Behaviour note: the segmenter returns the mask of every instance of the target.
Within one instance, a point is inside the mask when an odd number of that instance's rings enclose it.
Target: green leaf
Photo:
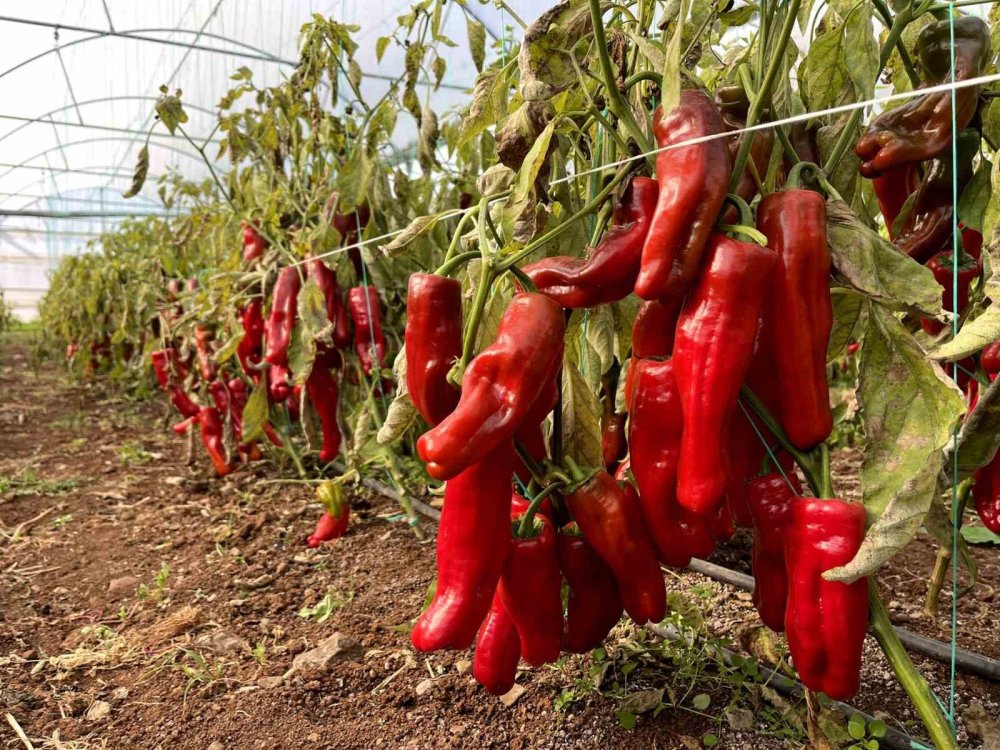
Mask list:
[[[965,411],[964,401],[955,385],[937,364],[927,359],[915,339],[887,308],[868,302],[869,323],[861,353],[859,383],[857,395],[868,443],[861,471],[861,485],[870,527],[858,553],[851,562],[823,574],[829,580],[852,581],[871,573],[905,546],[919,530],[934,498],[943,459],[943,449],[952,437],[952,430]]]
[[[965,323],[954,338],[942,344],[929,354],[935,359],[953,361],[962,359],[979,351],[992,342],[1000,339],[1000,305],[994,304],[983,312],[980,316]]]
[[[484,25],[470,15],[467,15],[467,30],[468,40],[471,56],[478,72],[482,71],[485,58],[485,50],[486,34]]]
[[[702,736],[702,744],[706,747],[713,747],[718,744],[719,740],[718,736],[712,733],[708,733]]]
[[[843,29],[839,25],[830,29],[829,25],[825,32],[815,37],[800,68],[800,83],[803,97],[810,111],[828,108],[832,105],[840,94],[849,77],[844,63]]]
[[[850,289],[842,288],[832,288],[831,293],[834,323],[828,346],[827,361],[832,362],[839,359],[845,352],[849,344],[853,341],[861,342],[866,322],[867,308],[865,304],[865,298]]]
[[[858,7],[847,15],[847,19],[844,29],[844,52],[843,60],[847,73],[853,83],[857,99],[869,99],[873,96],[879,65],[879,47],[873,35],[873,10],[867,3]]]
[[[328,322],[325,297],[316,280],[310,275],[301,287],[297,300],[298,324],[305,326],[306,333],[313,337],[326,326]]]
[[[243,415],[243,442],[249,442],[264,437],[264,428],[268,420],[268,401],[266,385],[262,384],[251,391]]]
[[[862,223],[843,201],[829,200],[828,205],[828,234],[832,263],[841,276],[855,289],[873,300],[896,310],[907,310],[935,317],[941,315],[941,291],[930,270],[897,250],[889,243]]]
[[[962,427],[957,440],[957,480],[961,481],[971,476],[979,468],[989,463],[994,457],[1000,444],[1000,378],[992,383],[988,389],[981,393],[976,407],[968,416]],[[949,450],[946,455],[949,468],[954,466]]]
[[[992,164],[989,160],[983,157],[979,166],[972,179],[962,193],[958,207],[958,218],[967,227],[981,232],[983,228],[983,221],[987,206],[992,196],[991,178]]]
[[[242,328],[238,328],[234,334],[214,353],[214,361],[219,365],[223,364],[231,358],[236,352],[240,343],[244,337],[245,332]]]
[[[852,714],[848,721],[848,732],[852,739],[859,740],[865,736],[866,730],[866,723],[864,718],[856,714]]]
[[[140,150],[137,161],[131,185],[128,191],[122,194],[123,198],[131,198],[138,194],[144,185],[148,173],[149,165],[149,152],[148,145],[144,145]]]
[[[308,325],[304,321],[298,320],[293,330],[288,350],[288,366],[293,376],[294,383],[298,385],[304,385],[310,374],[316,357],[317,347],[314,336]]]
[[[681,0],[680,9],[672,35],[666,47],[662,72],[661,102],[664,114],[670,112],[678,103],[680,99],[681,71],[681,43],[683,34],[684,22],[687,16],[690,4],[687,0]]]
[[[615,715],[620,725],[623,729],[630,730],[634,728],[638,718],[632,713],[625,711],[616,711]]]
[[[601,409],[599,401],[567,352],[564,362],[562,384],[562,440],[565,453],[582,466],[594,467],[603,466],[603,455],[601,439]]]
[[[387,36],[382,36],[377,39],[376,46],[376,53],[377,61],[381,62],[384,53],[392,39]]]
[[[962,526],[961,534],[967,543],[975,545],[1000,545],[1000,537],[985,527],[980,525],[970,526]]]
[[[375,165],[365,148],[356,148],[349,159],[342,166],[338,176],[337,185],[340,195],[340,203],[338,208],[346,212],[352,211],[362,202],[367,192]]]
[[[188,117],[181,102],[181,93],[180,89],[176,90],[174,95],[170,95],[166,93],[166,87],[162,85],[161,89],[162,95],[157,101],[155,105],[155,109],[160,119],[164,124],[173,136],[178,126],[188,121]]]
[[[711,697],[705,693],[701,693],[694,696],[692,700],[692,707],[699,711],[705,711],[711,703]]]

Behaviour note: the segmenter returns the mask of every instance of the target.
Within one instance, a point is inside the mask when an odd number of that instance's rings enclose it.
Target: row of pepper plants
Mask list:
[[[443,489],[434,595],[413,626],[412,642],[421,651],[475,647],[473,675],[492,693],[509,691],[520,659],[533,667],[600,646],[625,612],[637,625],[660,622],[668,612],[661,566],[682,567],[729,539],[735,524],[753,528],[754,602],[766,626],[786,633],[793,666],[806,689],[847,700],[859,690],[863,636],[872,629],[937,748],[955,747],[954,728],[895,638],[873,576],[924,527],[958,557],[973,582],[976,568],[957,530],[974,508],[987,528],[1000,532],[1000,385],[1000,320],[994,264],[1000,256],[1000,106],[993,81],[1000,11],[990,9],[991,22],[929,0],[761,0],[756,3],[562,0],[528,26],[501,1],[504,17],[523,29],[492,45],[465,1],[424,0],[375,43],[379,58],[393,44],[405,50],[405,71],[375,103],[364,100],[353,28],[319,16],[303,27],[300,63],[281,85],[260,89],[244,67],[219,105],[220,162],[192,139],[212,173],[202,184],[162,177],[159,195],[180,217],[127,222],[85,254],[63,261],[41,306],[46,330],[66,343],[75,373],[109,372],[151,390],[150,367],[181,417],[176,433],[198,433],[220,476],[269,454],[278,471],[319,479],[325,510],[309,545],[343,534],[349,513],[341,486],[366,474],[391,482],[415,524],[410,498]],[[480,74],[466,107],[438,114],[431,107],[455,43],[440,31],[447,13],[466,13],[469,53]],[[849,420],[861,425],[863,503],[839,500],[830,467],[831,435]],[[852,403],[832,403],[828,363],[857,358]],[[162,90],[156,125],[187,136],[181,92]],[[391,141],[401,117],[415,122],[414,146],[400,154]],[[143,188],[150,158],[146,144],[129,195]]]

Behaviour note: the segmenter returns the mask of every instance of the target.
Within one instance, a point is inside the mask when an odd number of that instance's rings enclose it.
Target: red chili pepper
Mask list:
[[[625,434],[625,429],[627,414],[617,414],[609,409],[604,415],[602,427],[602,450],[605,467],[609,472],[613,471],[618,462],[625,456],[627,449]]]
[[[472,672],[475,679],[492,695],[504,695],[513,688],[520,655],[520,640],[516,626],[497,593],[478,635],[474,652]]]
[[[866,513],[862,505],[835,499],[799,498],[792,500],[791,519],[786,532],[785,556],[788,579],[788,596],[785,620],[789,650],[802,683],[809,689],[826,693],[831,699],[844,700],[851,698],[859,688],[862,649],[868,622],[868,591],[866,578],[850,584],[824,580],[822,573],[853,560],[864,538]]]
[[[613,571],[625,609],[637,624],[662,621],[666,611],[665,587],[654,547],[647,534],[639,504],[606,471],[598,471],[565,498],[566,505],[584,536],[596,552]]]
[[[463,377],[461,398],[455,410],[438,425],[420,437],[417,444],[418,452],[430,475],[439,479],[448,479],[478,460],[495,447],[509,440],[527,420],[537,402],[550,397],[554,391],[551,384],[562,361],[563,339],[565,327],[563,309],[549,297],[535,293],[519,293],[512,299],[500,321],[496,341],[473,358]]]
[[[172,383],[169,387],[172,403],[184,417],[188,418],[198,416],[201,409],[182,388],[181,386]]]
[[[215,365],[211,358],[210,343],[212,336],[211,331],[206,327],[198,324],[195,328],[196,349],[200,375],[205,382],[210,383],[215,379],[216,371]]]
[[[307,265],[308,275],[315,280],[324,296],[328,322],[333,324],[332,338],[335,347],[342,348],[350,344],[350,334],[347,310],[337,283],[336,273],[328,267],[321,258],[311,258]]]
[[[408,287],[405,338],[407,388],[411,399],[418,412],[433,427],[453,411],[459,400],[459,391],[447,379],[447,374],[462,351],[462,314],[461,283],[456,279],[431,274],[415,273],[409,277]]]
[[[563,620],[561,593],[562,580],[559,568],[555,531],[550,518],[535,514],[533,536],[524,537],[514,536],[503,570],[498,591],[501,601],[515,624],[519,635],[521,655],[529,665],[538,666],[558,660],[560,654]],[[513,523],[518,524],[521,520],[515,517]]]
[[[317,522],[314,532],[307,539],[307,545],[312,548],[317,547],[323,542],[339,538],[345,533],[349,525],[350,507],[340,487],[332,482],[326,481],[321,484],[317,490],[317,497],[326,509]]]
[[[78,343],[74,342],[70,342],[66,348],[66,359],[71,360],[75,355],[79,349]]]
[[[237,356],[245,373],[253,379],[254,383],[259,383],[261,375],[258,365],[261,361],[264,332],[263,305],[261,299],[253,299],[240,310],[240,316],[244,334],[237,347]]]
[[[233,469],[227,458],[223,435],[224,422],[219,412],[215,407],[208,406],[201,409],[198,414],[198,421],[201,427],[201,439],[214,465],[217,476],[221,477],[231,473]]]
[[[259,220],[253,224],[243,221],[242,226],[243,260],[247,265],[251,264],[262,257],[267,246],[267,241],[258,233],[257,228],[259,225]]]
[[[287,266],[280,273],[273,292],[271,311],[265,328],[266,338],[266,349],[264,359],[270,366],[268,374],[269,390],[272,399],[277,402],[285,401],[291,393],[290,374],[288,368],[288,350],[297,315],[297,301],[302,279],[296,266]]]
[[[980,363],[984,371],[991,375],[1000,373],[1000,339],[987,345],[982,351],[980,355]]]
[[[348,305],[354,325],[354,346],[365,375],[371,375],[377,362],[380,368],[385,365],[386,345],[381,324],[378,290],[374,286],[354,287],[348,292]]]
[[[907,165],[894,169],[872,179],[872,186],[877,199],[880,210],[884,218],[890,240],[894,238],[893,225],[910,195],[918,189],[920,175],[914,164]]]
[[[641,269],[634,288],[639,297],[649,300],[681,296],[694,281],[701,266],[702,255],[726,194],[731,170],[726,142],[722,138],[663,151],[657,154],[658,203],[642,251]],[[711,99],[699,90],[684,90],[680,102],[666,115],[659,106],[654,115],[653,126],[658,148],[674,146],[689,140],[723,132],[725,126]]]
[[[953,304],[954,253],[950,249],[934,255],[926,265],[933,273],[935,279],[942,288],[942,304],[945,311],[955,312]],[[982,260],[963,253],[959,259],[957,279],[958,314],[962,313],[969,303],[970,287],[982,272]],[[939,321],[929,318],[921,318],[921,324],[924,331],[931,335],[936,335],[944,329],[945,325]]]
[[[960,223],[961,232],[963,244],[963,248],[966,253],[977,259],[981,259],[983,244],[983,236],[979,231],[965,227]]]
[[[671,355],[673,350],[675,330],[683,298],[673,298],[665,302],[657,300],[649,300],[641,303],[633,325],[631,334],[632,356],[638,358],[667,357]]]
[[[656,207],[658,188],[656,181],[645,177],[634,177],[614,212],[612,228],[608,230],[586,258],[563,256],[549,257],[525,266],[523,270],[535,284],[539,292],[551,297],[565,308],[586,308],[621,300],[632,292],[639,272],[643,246]]]
[[[247,386],[245,382],[239,378],[232,378],[226,383],[229,397],[230,419],[234,436],[238,442],[242,439],[243,425],[243,414],[248,398]]]
[[[562,634],[563,648],[572,653],[585,653],[599,646],[623,614],[623,607],[613,573],[593,549],[587,540],[569,527],[561,530],[557,537],[557,545],[560,569],[569,589],[566,622]]]
[[[771,337],[771,351],[775,358],[775,372],[779,386],[779,420],[792,444],[805,451],[829,437],[833,424],[826,364],[827,352],[833,319],[830,289],[830,263],[826,230],[825,199],[817,192],[801,189],[787,189],[764,197],[759,205],[757,224],[777,258],[765,296],[763,314],[763,335]]]
[[[633,389],[629,409],[630,419],[629,424],[630,464],[637,483],[642,515],[661,562],[672,567],[686,567],[693,557],[707,558],[716,547],[710,521],[680,506],[676,497],[677,468],[683,431],[683,413],[674,372],[674,362],[670,360],[632,359]]]
[[[333,349],[322,347],[317,353],[312,369],[306,383],[307,392],[309,399],[320,418],[322,427],[323,441],[319,456],[320,462],[327,463],[335,459],[339,451],[341,436],[337,415],[339,393],[337,379],[331,374],[331,370],[339,368],[341,361],[340,353]]]
[[[464,649],[472,644],[478,629],[490,607],[510,546],[510,483],[514,465],[513,445],[508,439],[500,444],[479,463],[475,463],[447,482],[437,541],[437,585],[433,601],[414,626],[411,636],[414,646],[421,651],[433,651],[447,648]]]
[[[185,419],[180,422],[171,425],[171,430],[175,432],[178,435],[184,435],[192,425],[197,423],[197,416],[193,416]]]
[[[678,323],[674,351],[674,369],[683,408],[684,424],[678,473],[678,501],[686,508],[710,519],[725,495],[726,473],[723,437],[729,425],[752,355],[758,328],[758,318],[770,285],[776,255],[771,249],[714,234],[709,242],[706,263],[701,276],[685,302]]]
[[[973,495],[977,512],[984,526],[995,534],[1000,534],[1000,453],[990,463],[976,471],[973,488]]]
[[[366,204],[359,205],[355,212],[347,214],[336,214],[333,219],[333,225],[342,238],[342,246],[348,246],[356,244],[358,240],[358,232],[366,227],[370,218],[370,210]],[[360,247],[349,247],[348,254],[355,271],[356,278],[360,280],[365,277]]]
[[[764,625],[778,632],[784,631],[786,603],[788,594],[788,581],[785,566],[784,546],[787,527],[791,520],[791,508],[794,497],[801,495],[802,490],[795,473],[786,473],[788,481],[778,472],[757,477],[747,484],[748,506],[752,514],[754,534],[752,558],[752,568],[754,579],[753,601]]]

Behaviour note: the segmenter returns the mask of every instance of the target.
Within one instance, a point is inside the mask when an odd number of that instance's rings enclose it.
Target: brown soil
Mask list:
[[[697,748],[710,732],[727,748],[801,747],[801,728],[780,719],[781,699],[718,670],[700,643],[750,646],[756,618],[748,595],[688,571],[667,576],[674,601],[706,620],[694,649],[667,649],[626,625],[618,626],[603,665],[586,656],[518,674],[522,694],[510,705],[484,693],[468,675],[470,653],[422,655],[412,651],[407,634],[433,576],[433,544],[418,541],[389,500],[363,492],[352,497],[352,527],[342,540],[311,551],[303,543],[319,512],[307,485],[274,483],[276,472],[266,461],[217,481],[201,458],[186,466],[184,441],[167,431],[163,403],[128,401],[98,383],[70,383],[53,361],[32,372],[24,345],[7,343],[0,353],[0,597],[0,709],[5,747],[26,747],[14,727],[38,747],[224,750],[267,748]],[[942,616],[935,622],[922,613],[924,591],[937,547],[922,536],[879,574],[894,620],[924,634],[944,638],[951,598],[942,596]],[[959,603],[959,645],[998,657],[993,609],[998,569],[992,550],[976,550],[981,584]],[[871,638],[862,690],[853,704],[921,737],[922,728]],[[975,700],[994,716],[1000,703],[999,686],[959,674],[959,715]],[[341,647],[326,665],[300,669],[284,679],[293,659],[336,633]],[[643,713],[632,730],[622,727],[617,710],[640,712],[640,698],[664,687],[666,706],[656,715]],[[715,556],[715,562],[748,571],[748,535],[743,531]],[[914,656],[918,666],[946,702],[947,667]],[[329,594],[334,606],[326,621],[299,615]],[[711,699],[708,709],[695,709],[699,692]],[[962,730],[962,747],[980,745]]]

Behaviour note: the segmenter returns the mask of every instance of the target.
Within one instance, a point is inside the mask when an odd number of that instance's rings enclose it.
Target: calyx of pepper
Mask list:
[[[317,488],[316,493],[317,500],[334,516],[339,518],[342,514],[344,507],[344,498],[342,486],[331,480],[323,481]]]

